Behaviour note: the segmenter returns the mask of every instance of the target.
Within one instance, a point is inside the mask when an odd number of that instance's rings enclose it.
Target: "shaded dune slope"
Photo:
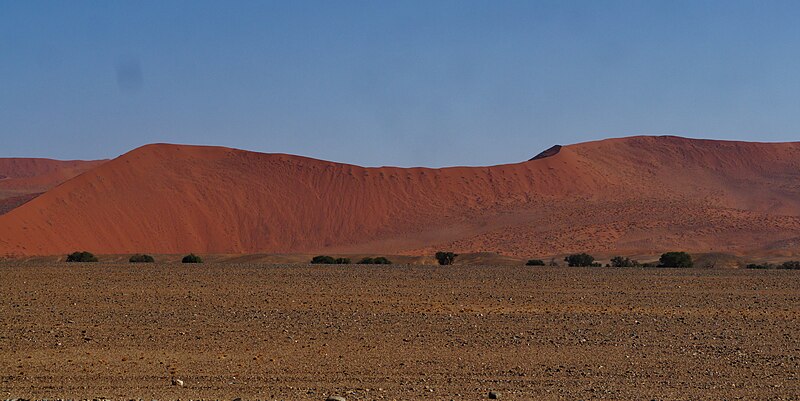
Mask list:
[[[565,146],[549,156],[521,163],[488,167],[418,168],[368,168],[279,154],[264,154],[224,148],[158,144],[142,147],[80,175],[0,217],[0,255],[48,255],[86,248],[97,253],[151,252],[156,253],[343,252],[426,253],[442,247],[461,252],[497,252],[519,256],[549,255],[571,251],[645,252],[676,248],[699,251],[795,253],[800,225],[800,143],[769,144],[696,140],[673,137],[632,137]]]
[[[0,214],[4,214],[44,192],[86,171],[103,163],[105,161],[64,161],[34,158],[0,158]]]

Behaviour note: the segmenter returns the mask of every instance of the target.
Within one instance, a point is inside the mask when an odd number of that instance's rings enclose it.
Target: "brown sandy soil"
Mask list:
[[[490,389],[499,391],[502,399],[797,399],[800,387],[800,274],[792,271],[489,267],[355,266],[312,267],[300,266],[211,264],[187,266],[178,264],[142,265],[17,265],[5,263],[0,270],[0,397],[56,398],[60,397],[272,399],[321,400],[330,393],[353,399],[482,399]],[[171,386],[171,377],[185,381],[185,387]]]
[[[421,168],[367,168],[288,155],[256,153],[226,148],[157,144],[136,149],[68,181],[0,217],[0,256],[56,255],[84,248],[96,254],[151,253],[373,253],[422,255],[440,247],[459,253],[494,252],[522,259],[547,254],[577,252],[651,254],[674,250],[792,257],[800,254],[800,143],[753,143],[697,140],[673,137],[631,137],[564,146],[544,157],[521,163],[485,167]]]

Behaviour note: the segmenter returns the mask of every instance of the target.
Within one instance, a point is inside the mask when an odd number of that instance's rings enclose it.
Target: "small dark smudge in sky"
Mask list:
[[[124,92],[135,91],[141,87],[143,82],[142,70],[139,60],[134,59],[122,61],[117,63],[116,68],[116,76],[119,89]]]

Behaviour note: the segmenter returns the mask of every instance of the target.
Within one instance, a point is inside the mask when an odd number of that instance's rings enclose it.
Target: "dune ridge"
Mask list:
[[[190,252],[215,253],[266,253],[367,252],[423,254],[444,248],[459,252],[494,252],[521,257],[550,255],[576,251],[641,253],[669,249],[701,251],[795,255],[800,226],[800,143],[758,143],[700,140],[665,136],[610,139],[560,147],[557,152],[526,162],[486,167],[414,168],[368,168],[289,155],[256,153],[226,148],[161,144],[147,145],[93,168],[0,217],[0,255],[52,255],[83,248],[106,254],[148,252],[164,254]]]

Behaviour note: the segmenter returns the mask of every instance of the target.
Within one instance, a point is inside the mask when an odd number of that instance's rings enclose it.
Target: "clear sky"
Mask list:
[[[161,142],[220,145],[257,151],[289,153],[368,166],[387,165],[410,166],[487,165],[526,160],[551,145],[643,134],[670,134],[693,137],[763,141],[800,141],[800,1],[521,1],[216,1],[0,1],[0,157],[40,157],[82,159],[114,157],[146,143]]]

